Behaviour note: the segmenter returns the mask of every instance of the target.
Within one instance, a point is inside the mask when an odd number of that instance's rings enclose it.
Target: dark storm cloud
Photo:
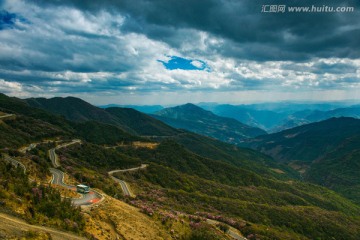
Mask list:
[[[336,0],[316,1],[299,1],[295,0],[287,1],[246,0],[242,1],[228,0],[199,0],[195,1],[183,0],[157,0],[153,1],[139,0],[131,0],[113,1],[109,0],[97,1],[67,0],[63,1],[42,1],[38,0],[37,3],[46,4],[67,4],[88,11],[96,11],[103,9],[117,11],[127,17],[122,30],[143,33],[154,39],[164,41],[174,47],[179,47],[182,38],[177,30],[185,28],[195,29],[207,32],[227,40],[229,44],[223,45],[213,51],[220,52],[226,56],[260,61],[265,60],[306,60],[315,57],[341,57],[356,58],[360,57],[360,52],[357,41],[360,37],[360,29],[357,23],[359,18],[359,1],[350,1],[344,2]],[[355,12],[349,13],[261,13],[261,8],[263,4],[294,6],[350,6],[355,8]]]

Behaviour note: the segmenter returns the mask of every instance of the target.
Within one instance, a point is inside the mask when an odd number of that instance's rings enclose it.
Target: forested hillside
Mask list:
[[[112,109],[104,110],[116,120],[116,125],[93,119],[85,119],[73,121],[39,108],[34,108],[22,100],[1,95],[0,107],[3,115],[8,117],[0,119],[1,152],[5,154],[10,154],[32,167],[32,173],[44,182],[49,175],[48,168],[51,164],[47,154],[49,149],[55,146],[57,141],[66,142],[75,138],[81,140],[81,144],[75,144],[57,149],[62,170],[66,172],[71,181],[87,184],[102,191],[114,201],[124,201],[141,210],[144,218],[172,236],[178,235],[183,239],[219,239],[228,237],[217,230],[232,226],[250,239],[357,239],[360,234],[360,206],[324,187],[301,181],[300,174],[283,158],[277,161],[261,152],[236,146],[183,130],[177,130],[144,114],[128,109]],[[310,168],[312,171],[326,171],[333,174],[331,178],[307,179],[338,191],[333,182],[337,181],[339,188],[347,186],[348,197],[353,199],[358,196],[356,182],[357,137],[348,138],[357,132],[346,128],[356,127],[358,123],[352,119],[334,119],[335,123],[345,129],[330,132],[328,127],[334,125],[331,121],[319,126],[304,126],[306,130],[276,136],[287,144],[288,139],[299,137],[298,142],[307,147],[304,134],[313,132],[337,134],[333,141],[323,138],[330,146],[337,147],[335,151],[324,151],[327,157],[313,163],[316,168]],[[60,201],[55,190],[40,187],[41,192],[49,197],[31,207],[41,219],[48,217],[46,224],[52,224],[66,217],[61,215],[57,218],[45,211],[43,206],[50,208],[54,205],[60,210],[68,203]],[[114,174],[120,179],[127,181],[134,193],[133,197],[125,196],[120,186],[108,175],[108,171],[137,167],[143,164],[147,164],[140,170]],[[74,212],[65,222],[73,221],[77,223],[78,228],[71,228],[66,224],[57,226],[88,235],[90,221],[83,222],[83,217],[95,217]],[[30,190],[26,181],[20,193],[16,188],[0,188],[2,195],[11,204],[13,194],[26,197]],[[343,157],[340,152],[347,153],[345,162],[349,167],[341,174],[337,171],[340,167],[338,159]],[[305,153],[317,159],[324,150],[322,145],[317,145],[314,153]],[[67,111],[68,116],[74,116],[72,111],[79,112],[74,105],[58,107]],[[19,152],[20,148],[32,143],[39,143],[26,153]],[[207,223],[206,219],[218,220],[221,224],[217,227],[213,227]],[[112,209],[101,213],[103,218],[110,219]],[[16,179],[8,178],[9,186],[19,185]],[[93,116],[81,108],[81,116]],[[297,153],[291,151],[285,152],[279,151],[287,156]],[[318,172],[310,176],[320,176]],[[13,212],[9,206],[4,207]],[[26,178],[19,175],[19,179]],[[71,99],[76,102],[82,101]],[[338,136],[341,132],[343,137]]]

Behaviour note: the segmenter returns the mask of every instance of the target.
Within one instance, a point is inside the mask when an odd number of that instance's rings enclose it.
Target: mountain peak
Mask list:
[[[180,107],[193,108],[194,108],[203,109],[201,108],[196,105],[192,103],[185,103],[187,104],[180,105]]]
[[[155,113],[156,115],[178,119],[186,119],[190,120],[196,118],[212,117],[216,115],[211,112],[204,109],[196,105],[191,103],[187,103],[187,104],[177,106],[163,109]]]
[[[232,118],[221,117],[213,113],[191,103],[189,103],[182,105],[164,109],[155,113],[154,117],[176,128],[184,129],[208,136],[230,143],[238,144],[242,139],[266,134],[266,132],[257,128],[248,126]]]

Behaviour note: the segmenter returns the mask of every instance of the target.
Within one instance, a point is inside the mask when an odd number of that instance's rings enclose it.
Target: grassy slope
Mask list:
[[[271,155],[277,160],[291,165],[294,161],[298,165],[303,165],[307,166],[303,175],[304,179],[320,185],[325,186],[337,191],[347,197],[360,204],[360,180],[359,176],[360,164],[360,155],[359,151],[360,137],[360,120],[351,118],[334,118],[322,122],[314,123],[298,127],[278,133],[260,137],[251,141],[249,145]]]
[[[246,221],[251,225],[241,230],[246,233],[256,233],[263,236],[263,239],[281,239],[285,232],[290,239],[313,239],[317,237],[327,239],[331,237],[350,239],[357,239],[360,233],[359,223],[360,208],[344,198],[329,190],[315,185],[293,181],[283,181],[260,176],[229,164],[204,158],[189,152],[181,146],[171,141],[166,141],[156,149],[133,149],[129,147],[122,147],[118,149],[118,164],[109,162],[110,157],[99,155],[88,166],[93,169],[109,169],[114,165],[120,166],[121,162],[126,160],[125,156],[132,156],[134,162],[146,162],[150,164],[146,170],[133,173],[120,174],[119,177],[128,180],[131,186],[137,186],[138,200],[145,204],[152,204],[159,205],[161,209],[174,209],[192,214],[199,211],[208,212]],[[72,146],[66,152],[68,158],[74,158],[78,162],[87,162],[88,156],[94,155],[94,151],[103,151],[90,146]],[[270,231],[265,230],[270,227]]]
[[[346,140],[331,152],[326,155],[312,164],[306,175],[306,179],[318,184],[331,188],[359,204],[360,204],[360,177],[359,173],[360,165],[360,151],[359,147],[360,139],[360,135]]]
[[[293,236],[301,236],[305,239],[323,238],[328,239],[332,237],[339,239],[357,239],[360,233],[358,216],[360,212],[359,207],[331,191],[314,185],[297,182],[274,182],[273,187],[259,186],[232,186],[217,180],[208,180],[198,176],[174,170],[166,165],[150,164],[148,169],[135,173],[119,174],[119,178],[126,179],[132,184],[138,186],[138,198],[145,202],[157,203],[165,209],[174,209],[188,213],[209,212],[214,215],[219,215],[244,220],[254,227],[260,227],[257,231],[252,228],[244,228],[240,230],[245,233],[255,233],[263,235],[263,239],[283,239],[278,231],[290,234],[291,239],[297,239]],[[271,229],[269,232],[265,231],[264,226]]]

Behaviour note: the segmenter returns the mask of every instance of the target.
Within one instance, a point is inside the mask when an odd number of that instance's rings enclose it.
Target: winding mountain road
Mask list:
[[[89,193],[85,194],[80,194],[83,196],[80,198],[72,198],[72,203],[77,206],[84,205],[90,205],[98,202],[102,199],[102,195],[92,190]],[[53,176],[52,177],[51,184],[53,184],[58,185],[71,190],[76,191],[76,186],[68,185],[64,182],[64,172],[54,168],[50,168],[50,172],[51,172]]]
[[[49,150],[49,157],[52,163],[55,168],[59,167],[60,165],[58,161],[58,157],[55,151],[58,149],[66,147],[77,143],[81,144],[81,140],[76,139],[74,140],[73,140],[69,143],[63,144]]]
[[[56,149],[58,149],[66,147],[77,143],[81,143],[81,140],[74,139],[72,142],[60,145],[54,148],[49,150],[49,157],[52,163],[55,168],[51,168],[50,167],[50,172],[51,172],[53,176],[52,177],[51,184],[53,184],[58,185],[71,190],[76,191],[76,186],[73,186],[65,184],[64,179],[64,172],[63,172],[56,168],[61,166],[60,165],[58,161],[58,156],[56,153]],[[90,205],[101,201],[104,197],[99,193],[94,190],[89,191],[91,192],[84,194],[80,194],[83,196],[80,198],[72,198],[72,203],[77,206],[86,205]]]
[[[108,172],[108,174],[112,179],[120,184],[125,196],[134,196],[131,192],[126,182],[115,177],[112,175],[115,173],[121,172],[121,173],[125,172],[136,171],[138,170],[147,168],[149,166],[146,164],[142,164],[140,165],[142,166],[128,169],[113,170]]]
[[[7,155],[6,156],[5,154],[3,159],[8,162],[12,164],[12,165],[16,167],[20,167],[23,168],[24,173],[26,173],[26,169],[25,165],[18,161],[12,158]]]

